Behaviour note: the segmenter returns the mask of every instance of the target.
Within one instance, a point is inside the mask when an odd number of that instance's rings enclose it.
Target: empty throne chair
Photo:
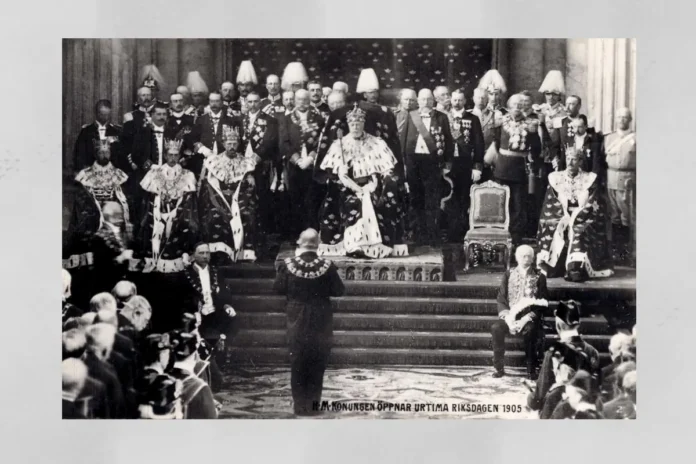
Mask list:
[[[465,236],[463,248],[465,259],[465,271],[469,270],[477,247],[483,255],[494,252],[503,257],[503,263],[509,270],[512,251],[512,239],[508,229],[510,220],[509,213],[509,202],[510,192],[509,187],[492,181],[488,181],[484,183],[472,185],[470,193],[471,199],[469,214],[470,229]]]

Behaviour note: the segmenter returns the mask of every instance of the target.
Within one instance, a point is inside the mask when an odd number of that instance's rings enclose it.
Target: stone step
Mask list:
[[[384,314],[346,313],[336,313],[334,317],[334,330],[396,331],[413,330],[418,331],[467,332],[489,332],[492,324],[499,319],[494,315],[458,315]],[[238,312],[239,323],[240,329],[285,329],[286,325],[285,313],[276,312],[266,312],[250,313]],[[605,318],[601,316],[581,319],[580,333],[587,334],[606,335],[610,334],[610,329]],[[553,325],[554,319],[550,317],[545,319],[549,325]]]
[[[332,305],[335,312],[340,313],[354,312],[374,314],[378,313],[427,314],[479,314],[496,315],[498,311],[497,301],[493,299],[418,297],[380,297],[348,296],[332,299]],[[229,303],[237,310],[245,313],[270,312],[284,312],[286,300],[285,296],[275,295],[262,296],[258,295],[235,295]],[[551,315],[559,302],[551,301],[547,313]]]
[[[497,297],[500,275],[485,275],[483,276],[474,276],[470,279],[454,282],[413,282],[391,281],[349,281],[345,282],[346,291],[345,296],[355,296],[386,297],[390,296],[413,297],[463,298],[492,299]],[[553,279],[560,282],[550,282],[548,286],[551,300],[576,298],[581,301],[614,299],[627,300],[635,299],[635,287],[615,286],[610,286],[603,282],[593,286],[568,283],[560,279]],[[261,295],[268,296],[273,295],[273,279],[267,278],[245,278],[243,279],[224,279],[227,287],[233,295]]]
[[[356,348],[334,347],[331,352],[329,363],[333,366],[363,366],[367,365],[400,366],[437,366],[447,365],[454,366],[490,366],[492,361],[492,351],[488,350],[417,349],[381,348]],[[240,349],[230,349],[231,363],[244,366],[275,365],[289,365],[288,349],[279,347],[250,347]],[[505,354],[505,365],[511,367],[523,367],[525,363],[524,353],[520,351],[510,351]],[[608,362],[608,355],[602,355],[602,363]]]
[[[392,331],[355,331],[335,330],[334,335],[334,347],[365,348],[460,349],[488,350],[492,348],[491,343],[492,338],[490,333],[482,332],[467,333],[463,332]],[[286,330],[278,330],[250,329],[240,331],[234,339],[233,346],[244,347],[287,347]],[[584,339],[591,344],[601,352],[607,352],[610,337],[606,335],[585,335]],[[507,337],[506,342],[506,349],[524,351],[524,345],[521,337]],[[559,337],[549,334],[545,337],[549,343]]]

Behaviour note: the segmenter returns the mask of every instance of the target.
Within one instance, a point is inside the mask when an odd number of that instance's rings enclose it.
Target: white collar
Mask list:
[[[260,110],[255,113],[253,113],[249,112],[248,115],[250,119],[256,119],[261,112]]]
[[[281,95],[282,94],[278,94],[274,96],[273,96],[269,94],[267,98],[270,100],[268,101],[274,102],[282,98]]]
[[[460,110],[455,110],[454,107],[451,111],[453,115],[461,116],[465,113],[465,109],[463,108]]]
[[[160,126],[157,126],[157,125],[153,123],[153,130],[156,132],[163,132],[164,130],[164,125]]]
[[[215,118],[218,119],[223,115],[223,111],[222,110],[216,114],[212,110],[211,108],[209,115],[210,113],[211,118]]]
[[[106,130],[107,126],[108,128],[109,123],[107,123],[103,125],[97,121],[95,121],[95,122],[97,126],[98,130]]]
[[[200,267],[198,264],[194,263],[193,265],[194,265],[199,273],[204,272],[208,272],[209,268],[209,265],[204,268]]]
[[[184,114],[184,112],[183,110],[179,112],[171,112],[171,115],[177,118],[181,118]]]

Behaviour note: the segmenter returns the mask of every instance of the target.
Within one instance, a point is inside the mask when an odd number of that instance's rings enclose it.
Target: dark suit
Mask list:
[[[111,417],[109,408],[110,408],[105,386],[102,382],[92,377],[88,377],[75,402],[78,403],[86,418],[93,419],[107,419]]]
[[[239,119],[228,116],[223,108],[219,115],[216,125],[212,113],[207,113],[201,116],[197,119],[192,132],[190,138],[192,144],[200,143],[214,153],[221,153],[225,150],[223,142],[223,126],[227,126],[236,128],[241,136],[241,124]],[[194,153],[191,160],[187,161],[190,170],[199,178],[203,165],[204,156],[198,153]]]
[[[287,333],[291,362],[291,384],[295,414],[307,414],[312,412],[313,404],[320,401],[323,387],[323,377],[332,345],[333,327],[333,313],[330,298],[341,296],[344,292],[344,286],[336,268],[331,262],[318,257],[315,252],[307,252],[297,257],[287,259],[279,266],[274,286],[275,292],[286,295]]]
[[[127,243],[124,243],[123,230],[121,232],[121,236],[117,236],[109,226],[105,224],[97,231],[92,240],[93,266],[94,284],[93,293],[104,292],[110,292],[118,281],[126,279],[126,273],[128,269],[128,261],[118,264],[115,260],[126,248]]]
[[[313,186],[313,170],[311,166],[303,170],[296,164],[302,152],[303,144],[306,149],[307,154],[314,152],[318,154],[319,150],[319,142],[325,123],[324,119],[319,112],[310,107],[307,116],[307,124],[309,128],[305,133],[301,126],[295,122],[295,118],[299,118],[295,111],[282,117],[279,129],[279,135],[280,153],[284,162],[286,171],[290,196],[292,220],[290,227],[290,235],[297,236],[303,230],[309,226],[319,230],[318,219],[318,211],[319,207]]]
[[[148,115],[146,112],[136,109],[128,113],[123,126],[121,150],[121,156],[124,161],[129,164],[129,155],[131,155],[136,135],[144,126]],[[127,173],[131,172],[129,169]]]
[[[442,168],[453,160],[454,145],[447,116],[441,112],[433,109],[429,111],[430,121],[429,138],[425,139],[428,153],[415,153],[420,133],[415,122],[422,119],[418,110],[410,112],[401,136],[401,140],[406,168],[406,177],[410,190],[411,221],[417,236],[417,241],[422,244],[436,244],[439,240],[439,213],[440,209]]]
[[[78,172],[83,169],[92,165],[96,160],[96,153],[94,145],[95,141],[100,139],[100,136],[97,123],[95,122],[91,124],[82,126],[76,141],[74,151],[75,160],[74,171]],[[121,151],[122,127],[107,122],[105,133],[105,137],[111,137],[115,140],[111,145],[112,163],[115,167],[123,169],[123,161],[120,155]]]
[[[87,354],[83,360],[88,368],[88,375],[101,382],[105,388],[109,406],[109,418],[127,418],[127,413],[126,403],[124,399],[122,386],[119,380],[115,369],[109,364],[100,360],[91,354]]]
[[[465,111],[461,115],[454,116],[453,113],[449,113],[450,126],[455,144],[455,149],[450,176],[453,183],[453,192],[452,197],[448,204],[448,242],[462,242],[464,235],[469,227],[468,211],[470,204],[470,191],[472,183],[472,170],[483,171],[483,158],[485,150],[483,134],[479,117]]]
[[[134,379],[133,363],[120,353],[113,349],[107,361],[114,369],[121,385],[124,400],[126,405],[127,413],[129,417],[134,417],[134,411],[137,406],[136,403],[135,393],[133,389]]]

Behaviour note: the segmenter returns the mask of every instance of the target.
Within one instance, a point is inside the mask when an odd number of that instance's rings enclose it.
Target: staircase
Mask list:
[[[334,345],[330,363],[341,366],[372,365],[436,365],[481,366],[490,365],[492,357],[490,327],[497,319],[496,297],[501,274],[471,274],[459,277],[458,282],[382,282],[378,281],[346,282],[346,293],[344,297],[334,299]],[[275,365],[288,363],[285,335],[284,296],[275,295],[272,291],[274,268],[270,265],[242,265],[224,269],[223,273],[226,285],[234,296],[231,302],[239,316],[240,331],[233,342],[232,359],[239,365]],[[560,298],[576,298],[594,313],[582,319],[580,330],[584,337],[608,358],[607,349],[610,336],[615,332],[617,323],[612,312],[617,301],[633,301],[636,288],[623,282],[615,286],[592,284],[578,285],[555,279],[549,285],[552,302],[545,319],[547,323],[547,342],[555,337],[552,312]],[[507,340],[506,364],[510,366],[524,366],[522,339],[510,336]],[[633,319],[636,308],[629,304],[627,318]]]

